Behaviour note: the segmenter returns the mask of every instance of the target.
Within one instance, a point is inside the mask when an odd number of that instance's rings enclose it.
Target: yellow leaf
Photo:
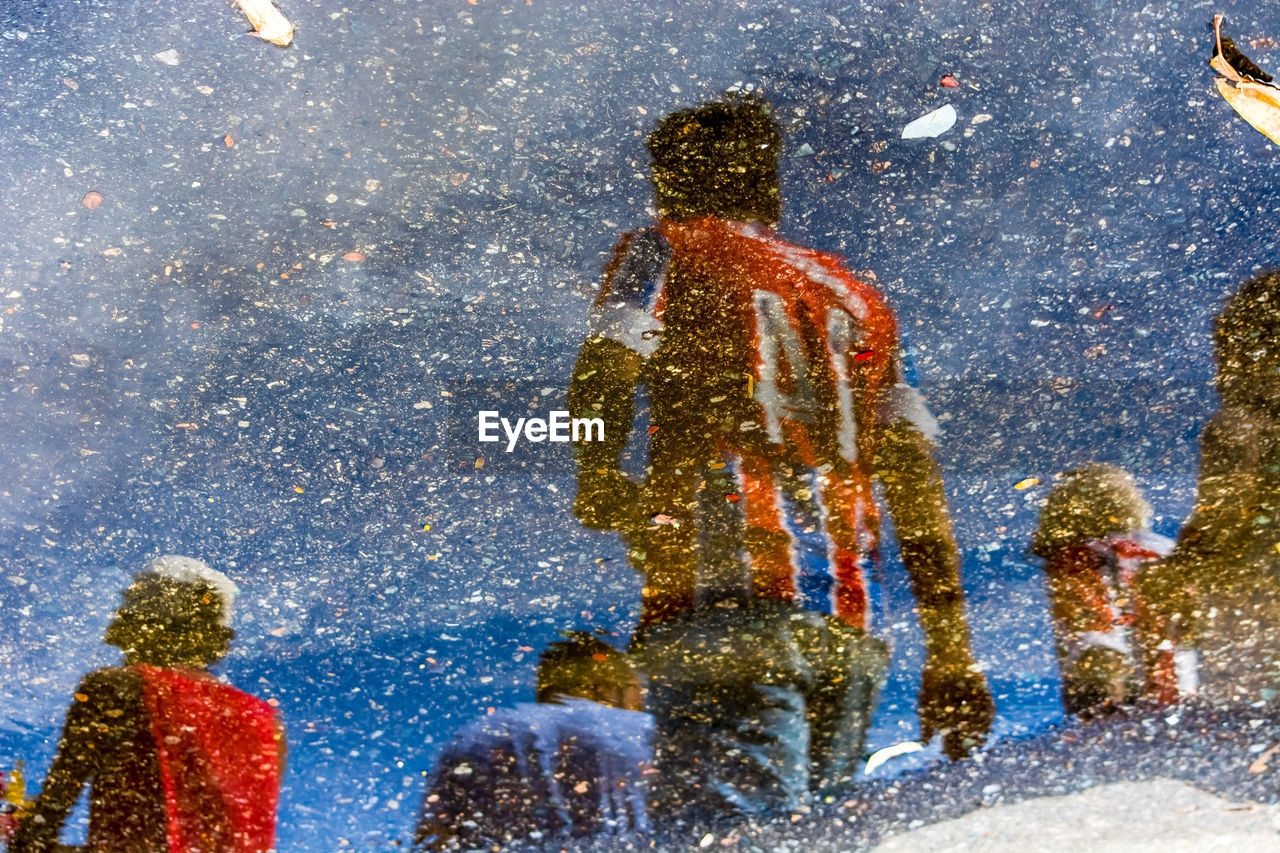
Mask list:
[[[239,6],[255,30],[252,34],[264,40],[285,48],[291,43],[294,32],[293,27],[270,0],[237,0]]]
[[[1280,145],[1280,89],[1246,81],[1238,83],[1233,87],[1229,81],[1221,78],[1215,80],[1218,91],[1227,102],[1235,109],[1238,114],[1257,130],[1265,135],[1275,144]]]
[[[1243,74],[1229,62],[1224,54],[1221,26],[1223,21],[1223,15],[1215,15],[1213,22],[1215,37],[1215,49],[1209,65],[1223,77],[1215,79],[1216,89],[1241,117],[1276,144],[1280,146],[1280,88],[1264,79],[1257,79],[1257,74],[1268,77],[1242,54],[1227,40],[1237,66],[1244,70]]]

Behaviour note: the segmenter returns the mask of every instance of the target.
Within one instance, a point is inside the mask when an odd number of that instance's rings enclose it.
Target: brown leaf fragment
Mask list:
[[[368,258],[363,254],[356,251],[352,251],[345,253],[341,258],[346,261],[356,263],[365,261]]]
[[[62,80],[63,84],[74,91],[79,89],[78,84],[74,79],[65,76]]]
[[[1266,770],[1270,759],[1278,752],[1280,752],[1280,744],[1275,744],[1270,747],[1260,754],[1249,766],[1248,772],[1253,775],[1258,775]]]
[[[1243,119],[1280,146],[1280,88],[1271,82],[1272,78],[1236,49],[1233,43],[1221,33],[1223,15],[1216,15],[1213,21],[1215,36],[1215,50],[1209,65],[1222,76],[1214,81],[1218,91]]]
[[[271,0],[236,0],[239,6],[254,28],[252,35],[282,47],[286,47],[291,43],[294,32],[293,26],[276,7]]]
[[[95,210],[103,203],[104,199],[103,195],[97,191],[88,191],[82,198],[81,202],[83,206],[90,210]]]
[[[1215,34],[1215,52],[1209,64],[1221,73],[1222,69],[1213,61],[1220,60],[1242,77],[1259,82],[1272,82],[1273,78],[1237,49],[1232,39],[1222,35],[1221,28],[1224,16],[1219,14],[1215,16],[1213,23]]]

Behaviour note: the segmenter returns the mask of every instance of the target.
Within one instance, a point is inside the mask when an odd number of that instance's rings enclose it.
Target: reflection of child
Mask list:
[[[415,849],[478,848],[510,841],[524,842],[602,836],[647,830],[645,772],[650,762],[651,718],[642,712],[639,682],[625,655],[585,632],[566,632],[569,641],[552,643],[542,655],[538,672],[537,702],[499,710],[462,729],[445,750],[429,784],[415,836]]]
[[[123,594],[124,603],[106,632],[106,642],[123,650],[126,665],[89,672],[77,687],[53,764],[37,801],[21,822],[9,848],[11,853],[56,850],[59,831],[85,784],[90,784],[88,846],[90,853],[224,853],[258,853],[272,849],[283,743],[273,710],[265,703],[218,681],[207,672],[207,666],[223,657],[234,634],[229,625],[236,587],[226,576],[191,558],[168,556],[154,559]]]
[[[1168,702],[1195,688],[1194,652],[1175,648],[1168,623],[1155,616],[1135,593],[1138,578],[1148,565],[1169,554],[1173,541],[1150,531],[1150,508],[1130,476],[1115,466],[1092,464],[1067,473],[1051,493],[1042,514],[1031,551],[1045,560],[1066,712],[1075,714],[1142,699]]]

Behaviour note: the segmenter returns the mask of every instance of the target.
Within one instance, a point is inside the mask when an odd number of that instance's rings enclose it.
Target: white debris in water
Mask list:
[[[919,742],[907,741],[894,744],[874,752],[867,761],[864,770],[864,774],[869,777],[882,765],[893,758],[906,754],[922,751],[923,747]]]
[[[177,50],[171,48],[153,54],[153,58],[166,65],[175,66],[179,64],[181,59],[180,55]]]
[[[936,137],[951,129],[957,121],[957,114],[954,108],[949,103],[917,119],[908,124],[903,128],[901,136],[905,139],[928,138]]]

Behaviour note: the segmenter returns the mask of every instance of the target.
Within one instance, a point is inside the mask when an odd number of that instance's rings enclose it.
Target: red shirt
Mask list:
[[[898,383],[897,321],[878,290],[850,274],[838,257],[785,242],[764,226],[710,218],[667,222],[625,236],[615,251],[592,316],[592,333],[628,346],[645,360],[640,382],[647,388],[651,423],[645,496],[655,522],[646,534],[631,537],[632,553],[663,573],[664,612],[722,597],[748,595],[799,601],[808,609],[834,613],[855,625],[866,627],[865,570],[876,556],[879,520],[872,496],[870,470],[877,425],[896,418],[929,419],[913,390]],[[608,375],[574,381],[609,383]]]

